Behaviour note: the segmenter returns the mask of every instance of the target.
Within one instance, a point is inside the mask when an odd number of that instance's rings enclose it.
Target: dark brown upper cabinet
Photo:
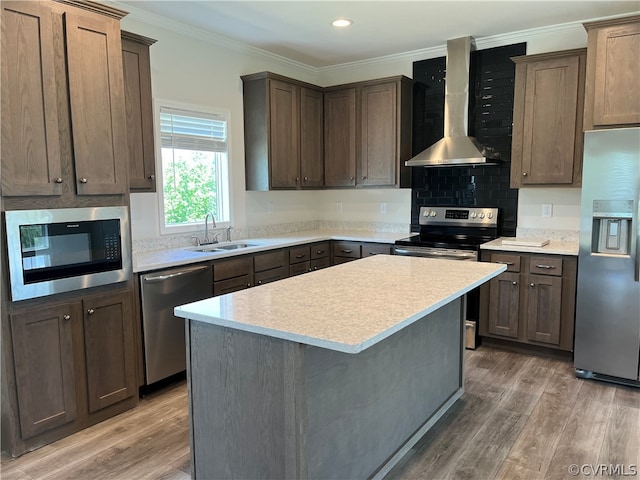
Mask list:
[[[394,77],[326,88],[315,86],[267,72],[243,76],[246,185],[247,190],[264,190],[336,187],[391,186],[410,187],[410,168],[403,165],[411,153],[411,81],[406,77]]]
[[[149,49],[157,40],[128,32],[121,31],[125,102],[125,113],[129,167],[129,187],[131,192],[156,192],[156,187],[152,95],[150,59]]]
[[[588,33],[587,58],[587,71],[584,118],[584,130],[604,128],[640,125],[640,49],[640,15],[587,23],[583,25]]]
[[[35,196],[88,195],[123,194],[127,192],[126,139],[124,120],[124,97],[119,19],[126,13],[115,9],[82,2],[2,2],[2,142],[3,196]]]
[[[323,98],[321,89],[315,86],[270,73],[264,72],[258,74],[243,76],[246,186],[248,190],[267,190],[321,188],[324,183],[322,119],[323,119]]]
[[[516,63],[512,143],[511,188],[557,185],[566,187],[581,185],[583,142],[582,128],[586,56],[585,48],[565,51],[516,57],[512,59]]]

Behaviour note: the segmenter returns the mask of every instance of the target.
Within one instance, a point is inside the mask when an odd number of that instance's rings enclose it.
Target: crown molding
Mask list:
[[[127,5],[122,4],[117,1],[105,1],[104,3],[128,12],[127,19],[133,20],[153,26],[165,29],[181,35],[236,51],[246,52],[251,54],[268,58],[314,74],[319,70],[311,66],[264,50],[229,38],[224,36],[188,25],[181,22],[158,15]]]
[[[129,12],[128,18],[144,23],[155,26],[189,37],[237,51],[247,52],[251,54],[268,58],[308,72],[313,75],[320,75],[324,73],[393,62],[400,62],[415,61],[446,56],[446,44],[437,46],[367,59],[322,67],[315,67],[247,44],[170,19],[115,1],[106,1],[106,3]],[[547,37],[572,32],[580,32],[585,34],[585,47],[586,45],[586,31],[582,23],[627,17],[629,13],[596,19],[590,19],[490,36],[474,38],[475,48],[479,50],[529,41],[534,38]]]

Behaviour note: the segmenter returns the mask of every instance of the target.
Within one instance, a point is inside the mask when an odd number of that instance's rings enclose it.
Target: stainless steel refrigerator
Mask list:
[[[640,128],[621,128],[585,132],[577,293],[574,357],[576,376],[616,382],[639,386],[640,338],[640,164]]]

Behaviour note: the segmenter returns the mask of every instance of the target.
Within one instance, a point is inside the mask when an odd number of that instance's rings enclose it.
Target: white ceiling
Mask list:
[[[268,1],[119,0],[117,5],[137,16],[151,15],[167,18],[318,68],[441,46],[449,39],[470,35],[476,39],[537,28],[625,14],[640,11],[640,0],[571,0],[527,1],[443,0],[401,1]],[[336,29],[329,24],[337,17],[344,17],[354,20],[353,25],[346,29]]]

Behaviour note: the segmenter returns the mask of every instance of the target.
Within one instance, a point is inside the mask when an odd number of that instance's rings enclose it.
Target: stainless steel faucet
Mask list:
[[[210,216],[211,218],[212,224],[212,228],[216,228],[216,224],[214,215],[211,212],[206,214],[205,219],[205,229],[204,236],[202,244],[213,243],[217,243],[217,236],[214,236],[214,240],[210,241],[209,237],[208,228],[208,220]]]

